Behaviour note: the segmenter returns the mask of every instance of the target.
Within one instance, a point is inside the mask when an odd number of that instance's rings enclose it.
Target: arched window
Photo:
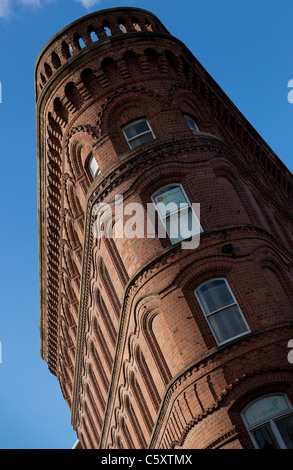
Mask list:
[[[242,412],[242,418],[247,429],[251,437],[254,446],[259,449],[293,449],[293,408],[287,396],[283,394],[276,394],[262,397],[247,406]]]
[[[173,244],[197,234],[202,231],[199,220],[190,202],[185,193],[181,184],[172,184],[163,187],[153,194],[152,199],[161,220],[171,242]]]
[[[195,130],[195,131],[199,132],[199,129],[197,125],[194,120],[190,117],[186,115],[185,114],[185,118],[188,125],[191,130]]]
[[[250,330],[230,287],[226,279],[222,278],[217,279],[213,279],[205,283],[195,290],[195,294],[201,308],[205,316],[217,343],[219,345],[248,333]]]
[[[96,175],[100,172],[98,164],[94,156],[91,156],[88,162],[88,168],[91,175],[93,179],[94,179]]]
[[[145,119],[141,119],[130,124],[124,127],[123,130],[125,136],[130,148],[132,149],[138,146],[155,139],[153,132],[147,120]]]

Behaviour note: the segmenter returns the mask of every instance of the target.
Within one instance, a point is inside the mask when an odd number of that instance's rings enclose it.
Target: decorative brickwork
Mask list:
[[[249,448],[255,445],[240,414],[250,402],[269,394],[285,394],[293,404],[292,365],[288,361],[288,341],[293,338],[292,175],[183,44],[171,35],[152,13],[136,8],[115,8],[94,13],[78,20],[58,33],[41,52],[35,71],[37,110],[40,263],[40,317],[41,355],[57,378],[72,415],[72,423],[83,448]],[[95,204],[105,202],[113,208],[116,195],[123,195],[124,203],[139,203],[146,210],[155,191],[169,184],[181,184],[189,201],[200,203],[202,233],[199,248],[183,250],[180,242],[172,244],[169,238],[94,238]],[[246,325],[244,333],[222,343],[216,340],[215,330],[196,297],[195,290],[212,279],[225,280]],[[123,132],[124,125],[146,118],[155,138],[131,150]],[[87,165],[93,156],[100,170],[94,180]],[[196,123],[198,130],[189,128],[186,115]]]

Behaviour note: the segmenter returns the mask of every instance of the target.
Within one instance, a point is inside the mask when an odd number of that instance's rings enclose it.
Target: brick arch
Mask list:
[[[194,120],[198,127],[200,132],[208,131],[207,127],[207,123],[210,121],[210,117],[204,105],[199,106],[198,101],[193,94],[184,90],[177,90],[177,92],[173,98],[172,103],[174,105],[182,112],[182,114],[190,116]]]
[[[158,97],[153,97],[153,92],[146,89],[138,89],[135,93],[131,90],[125,89],[119,95],[115,94],[114,100],[105,106],[100,121],[100,127],[103,134],[109,134],[121,131],[121,127],[122,127],[130,122],[143,117],[150,118],[157,112],[159,112],[162,105]]]
[[[143,336],[154,367],[161,378],[164,387],[168,384],[172,377],[171,373],[152,327],[152,323],[157,316],[162,314],[161,313],[158,308],[158,299],[156,295],[151,295],[146,298],[140,299],[134,310],[135,324],[136,324],[134,333],[128,342],[129,350],[129,355],[133,362],[138,361],[140,372],[143,379],[146,377],[142,374],[148,369],[148,365],[140,348],[137,343],[137,338],[141,331]],[[145,385],[151,394],[155,407],[158,407],[159,398],[159,394],[152,380],[145,381]],[[125,379],[127,383],[129,383],[127,370],[128,367],[134,367],[125,362]]]
[[[117,64],[113,57],[109,56],[106,56],[102,61],[100,65],[100,66],[102,70],[105,74],[110,74],[112,80],[112,74],[114,74],[114,76],[117,72]]]
[[[174,72],[177,76],[179,65],[179,59],[177,55],[170,49],[165,49],[167,50],[164,50],[163,54],[167,61],[169,72],[170,73]]]
[[[284,271],[284,266],[288,267],[287,266],[283,264],[282,260],[277,253],[267,250],[264,256],[259,260],[259,264],[262,269],[269,269],[273,271],[276,275],[280,275],[281,277],[286,276],[285,272]]]
[[[217,160],[213,161],[212,164],[213,169],[216,176],[225,178],[232,184],[234,184],[239,178],[239,170],[236,169],[231,161],[225,160],[221,158],[217,158]]]
[[[115,226],[115,202],[108,202],[104,201],[102,202],[98,202],[94,205],[92,210],[92,214],[95,218],[94,232],[94,236],[99,240],[99,246],[103,237],[103,240],[107,247],[110,245],[113,240],[113,235],[115,232],[114,228]],[[102,238],[102,234],[105,234]]]
[[[67,302],[63,297],[62,299],[61,307],[65,320],[69,327],[75,327],[76,329],[76,320],[72,314],[70,308],[69,304]]]
[[[190,202],[195,198],[197,201],[196,187],[192,189],[192,195],[190,192],[190,185],[188,182],[188,178],[190,175],[189,164],[183,165],[175,161],[168,161],[167,157],[162,166],[161,161],[153,162],[151,167],[149,169],[145,169],[144,173],[135,180],[128,192],[134,193],[139,196],[142,203],[145,206],[147,214],[147,204],[152,204],[152,195],[158,190],[169,184],[181,184]],[[169,240],[167,236],[166,238],[161,238],[160,241],[163,247],[169,246]],[[124,197],[126,198],[127,194],[125,192]]]
[[[68,246],[64,245],[66,246],[63,246],[63,255],[69,276],[71,279],[80,277],[79,271],[72,257],[72,253]]]
[[[115,425],[112,426],[111,431],[111,444],[110,444],[112,448],[116,448],[115,447],[115,443],[120,447],[116,447],[117,448],[122,449],[123,447],[121,440],[121,425],[120,427],[122,415],[121,414],[121,409],[117,407],[116,406],[113,413]]]
[[[74,228],[72,221],[70,217],[67,217],[66,220],[65,228],[67,233],[67,236],[69,244],[73,251],[76,249],[81,248],[81,244],[77,233],[75,229]]]
[[[145,395],[143,394],[139,384],[139,380],[136,372],[133,365],[131,365],[129,361],[124,361],[122,370],[123,380],[123,385],[121,384],[118,388],[119,405],[115,409],[115,421],[116,423],[115,428],[117,429],[119,425],[118,415],[123,412],[127,412],[127,408],[126,404],[128,400],[130,405],[130,395],[133,402],[133,412],[136,416],[137,412],[138,412],[142,419],[148,433],[150,436],[153,426],[153,420],[151,415],[147,404]],[[136,423],[141,423],[138,419]]]
[[[182,66],[182,70],[185,77],[188,81],[191,81],[192,79],[192,75],[193,75],[192,71],[192,67],[190,63],[186,59],[183,55],[180,55],[180,59]]]
[[[220,258],[219,256],[215,256],[208,261],[204,261],[200,263],[193,261],[175,277],[170,284],[170,288],[176,288],[181,290],[184,296],[205,344],[208,350],[209,350],[215,346],[215,340],[204,314],[202,311],[194,293],[195,289],[205,282],[217,278],[228,278],[228,277],[232,270],[233,264],[231,258]],[[234,292],[233,286],[229,283]]]
[[[275,253],[268,252],[265,257],[259,260],[259,265],[262,270],[267,270],[272,272],[279,283],[284,294],[290,303],[290,296],[293,300],[293,284],[289,273],[285,268],[281,260]]]
[[[96,95],[100,90],[100,86],[99,81],[93,69],[92,69],[88,67],[84,69],[83,69],[80,74],[80,78],[88,92],[92,95]]]
[[[56,118],[56,121],[63,127],[65,127],[67,125],[69,118],[69,114],[67,109],[60,98],[61,97],[56,97],[53,103],[53,107]]]
[[[76,194],[76,192],[72,184],[68,184],[68,198],[70,210],[72,214],[74,219],[78,222],[80,228],[83,232],[84,217],[84,213],[81,207],[81,205],[79,200]]]
[[[293,239],[293,224],[289,222],[291,221],[286,221],[286,215],[280,211],[277,211],[276,208],[272,208],[271,217],[274,221],[278,228],[282,230],[282,235],[281,237],[285,247],[290,249],[292,247]],[[287,229],[286,223],[288,224],[288,228]]]
[[[92,146],[87,142],[77,139],[73,139],[69,146],[69,154],[70,162],[75,180],[77,181],[81,179],[82,177],[86,177],[87,183],[90,183],[88,176],[88,172],[86,170],[86,164],[92,152]]]
[[[68,110],[72,113],[74,113],[79,110],[82,106],[84,102],[83,98],[76,85],[74,82],[68,82],[65,87],[64,90],[65,95],[66,99],[66,103]]]
[[[138,60],[138,56],[134,49],[128,49],[124,52],[123,57],[123,59],[128,70],[129,74],[136,73],[141,73],[141,71]]]
[[[144,55],[148,61],[149,63],[150,71],[154,66],[157,70],[158,66],[158,59],[160,55],[160,54],[157,50],[152,47],[147,47],[144,51]]]
[[[208,125],[211,119],[209,108],[206,102],[202,100],[200,95],[196,94],[195,90],[187,85],[186,86],[177,84],[170,88],[168,100],[172,106],[176,105],[175,106],[184,113],[189,114],[193,117],[201,132],[207,131]]]
[[[224,193],[227,192],[227,202],[233,212],[233,219],[241,224],[248,223],[248,224],[253,222],[253,214],[250,207],[246,199],[245,181],[243,181],[237,172],[231,161],[221,159],[210,162],[218,181],[221,185]]]
[[[241,442],[244,448],[253,448],[253,446],[243,421],[240,414],[247,405],[256,399],[268,394],[281,393],[286,394],[293,405],[293,397],[292,382],[293,380],[292,371],[280,370],[276,369],[264,373],[256,379],[255,374],[249,374],[249,377],[240,382],[239,386],[231,388],[227,395],[223,399],[223,405],[227,407],[227,413],[232,423],[236,428]]]
[[[76,302],[77,301],[75,293],[71,285],[71,281],[65,272],[63,271],[61,278],[62,286],[66,301],[70,304],[72,304]]]
[[[154,330],[153,332],[152,324],[156,316],[160,314],[160,311],[156,308],[146,308],[142,314],[140,319],[141,329],[154,360],[157,367],[159,373],[165,386],[168,384],[172,377],[171,373],[168,366],[158,342]]]
[[[56,120],[51,112],[49,112],[48,115],[48,129],[50,129],[51,127],[52,133],[53,131],[56,138],[59,143],[59,146],[61,146],[60,143],[60,139],[62,139],[63,134],[62,127]]]
[[[85,170],[85,164],[91,154],[93,154],[96,158],[94,147],[97,141],[95,130],[91,125],[85,125],[83,126],[79,126],[72,128],[66,137],[66,142],[64,146],[66,150],[66,160],[69,166],[71,178],[76,182],[79,182],[83,190],[87,191],[88,186],[91,182],[89,177],[89,173]]]
[[[267,371],[263,378],[259,380],[257,385],[255,384],[247,390],[247,388],[241,386],[233,388],[230,393],[231,404],[228,407],[228,413],[233,412],[239,413],[251,402],[259,397],[266,394],[279,392],[286,393],[292,386],[292,371],[285,371],[274,370],[270,371]],[[251,377],[255,375],[252,373]]]
[[[197,261],[193,262],[189,265],[176,276],[170,284],[170,287],[175,286],[185,291],[189,290],[193,290],[201,284],[213,278],[220,277],[224,277],[228,276],[232,269],[233,265],[233,260],[229,258],[223,256],[221,259],[218,255],[208,261],[203,260],[200,264]]]
[[[56,71],[61,65],[61,61],[59,55],[54,51],[52,51],[51,54],[51,61],[54,68]]]
[[[144,201],[149,202],[151,197],[153,193],[162,187],[168,184],[176,184],[176,183],[184,185],[184,180],[188,175],[188,169],[183,167],[183,165],[176,162],[172,162],[164,161],[164,166],[159,162],[153,165],[134,181],[131,188],[131,191],[141,194]]]
[[[255,190],[251,185],[247,184],[245,188],[246,193],[250,200],[251,212],[253,212],[256,225],[258,225],[262,227],[270,233],[271,233],[275,236],[276,229],[273,227],[269,217],[268,216],[268,207],[266,202],[260,193]]]

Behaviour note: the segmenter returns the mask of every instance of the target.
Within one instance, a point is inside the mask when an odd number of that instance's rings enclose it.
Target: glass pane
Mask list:
[[[187,117],[186,116],[186,120],[190,128],[190,129],[198,131],[198,128],[194,121],[191,118]]]
[[[253,434],[257,442],[260,449],[275,449],[279,448],[273,436],[270,428],[269,425],[267,425],[253,432]]]
[[[138,135],[139,134],[146,132],[150,130],[149,126],[146,120],[145,120],[134,124],[126,128],[124,131],[128,139],[130,139]]]
[[[238,307],[235,305],[208,317],[209,322],[218,342],[221,343],[241,334],[247,331],[247,328],[239,311]]]
[[[173,244],[180,241],[188,238],[195,234],[200,232],[200,225],[197,219],[194,215],[191,208],[189,206],[188,209],[182,210],[166,218],[166,230],[170,239]]]
[[[153,140],[153,136],[151,132],[149,132],[145,134],[134,139],[129,142],[130,147],[133,148],[138,147],[136,146],[142,145],[142,144],[150,141]]]
[[[189,205],[187,200],[184,195],[180,186],[176,185],[171,185],[164,188],[161,192],[156,194],[154,198],[153,198],[158,210],[163,218],[169,213],[172,213],[180,209],[180,204],[184,204],[185,206]]]
[[[235,303],[224,279],[216,279],[206,283],[196,291],[198,297],[205,313],[208,314],[233,303]]]
[[[271,395],[260,399],[255,402],[245,411],[244,415],[247,422],[250,427],[265,419],[267,420],[271,419],[277,414],[288,409],[288,404],[283,395]]]
[[[98,170],[99,169],[98,164],[95,158],[93,157],[91,157],[89,161],[89,166],[88,164],[89,170],[90,172],[93,178],[94,178]]]
[[[284,418],[277,421],[276,420],[276,424],[285,444],[287,449],[293,449],[293,415]]]

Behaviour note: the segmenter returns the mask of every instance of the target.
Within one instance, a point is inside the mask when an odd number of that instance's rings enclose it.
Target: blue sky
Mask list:
[[[68,24],[82,16],[95,10],[120,6],[134,6],[150,10],[158,16],[172,34],[182,40],[291,171],[293,170],[293,105],[288,100],[288,83],[293,77],[293,39],[292,30],[293,0],[229,0],[201,2],[194,0],[130,0],[119,1],[67,0],[0,0],[0,80],[2,84],[2,102],[0,106],[0,150],[2,183],[0,187],[2,221],[1,232],[2,259],[0,275],[2,298],[0,310],[0,340],[2,348],[2,361],[0,365],[0,449],[43,449],[71,448],[77,438],[71,424],[70,414],[56,379],[48,370],[46,363],[40,358],[38,262],[36,138],[35,121],[34,65],[41,50],[51,37]]]

